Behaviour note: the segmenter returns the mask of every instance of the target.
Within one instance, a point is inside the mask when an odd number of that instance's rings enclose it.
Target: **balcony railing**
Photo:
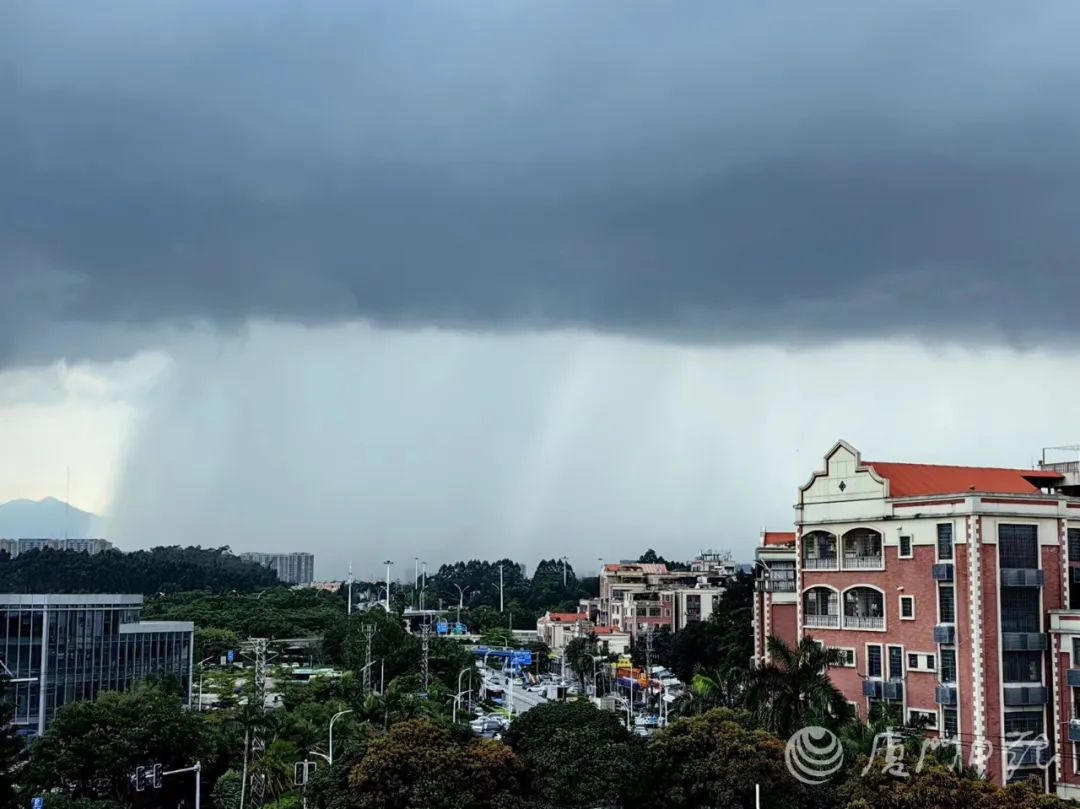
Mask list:
[[[835,556],[831,557],[811,557],[803,559],[803,568],[807,570],[834,570],[838,569],[838,557]]]
[[[845,569],[870,569],[883,567],[883,556],[879,554],[877,555],[845,555],[843,558],[843,565]]]
[[[857,629],[879,629],[884,628],[885,620],[883,616],[860,616],[844,615],[844,628]]]
[[[790,579],[786,580],[760,579],[755,582],[755,586],[758,592],[782,593],[791,592],[795,592],[795,581]]]
[[[839,614],[804,614],[804,618],[803,622],[805,626],[823,628],[835,628],[839,626]]]

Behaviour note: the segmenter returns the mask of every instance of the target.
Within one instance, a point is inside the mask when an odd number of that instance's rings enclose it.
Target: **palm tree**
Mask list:
[[[774,637],[769,637],[768,649],[772,662],[752,672],[747,705],[755,711],[763,725],[782,738],[787,738],[800,728],[814,724],[834,728],[841,726],[851,718],[851,708],[843,694],[831,681],[828,671],[830,667],[841,663],[840,653],[836,650],[824,648],[812,639],[804,638],[795,648]]]
[[[567,644],[564,650],[565,659],[573,672],[577,674],[584,693],[586,676],[591,676],[595,669],[597,652],[595,635],[591,634],[587,636],[574,638]]]
[[[717,669],[698,670],[694,675],[689,688],[681,695],[672,712],[681,716],[697,715],[718,707],[734,708],[742,704],[747,686],[745,673],[737,670],[715,668]]]

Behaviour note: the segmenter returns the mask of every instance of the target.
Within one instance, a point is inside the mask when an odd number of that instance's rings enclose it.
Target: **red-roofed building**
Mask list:
[[[537,619],[537,632],[541,641],[548,645],[554,652],[562,649],[574,638],[588,635],[593,628],[593,624],[586,613],[557,613],[549,612]]]
[[[856,449],[841,440],[827,454],[822,468],[798,491],[794,542],[764,532],[758,554],[755,612],[755,663],[767,662],[766,637],[779,634],[794,609],[793,639],[809,637],[841,654],[843,662],[830,675],[862,717],[878,702],[892,703],[908,721],[926,721],[929,735],[956,741],[967,761],[996,784],[1033,775],[1062,797],[1080,798],[1080,717],[1080,608],[1080,562],[1080,464],[1041,464],[1038,469],[956,466],[864,461]]]

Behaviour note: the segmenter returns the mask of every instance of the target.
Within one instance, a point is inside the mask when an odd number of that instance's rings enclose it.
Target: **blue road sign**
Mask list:
[[[436,630],[437,634],[447,634],[449,628],[447,622],[436,622]]]
[[[41,796],[36,796],[32,798],[31,809],[43,809],[44,805],[44,798]]]
[[[229,664],[232,664],[234,660],[234,652],[231,648],[227,652],[226,659]]]

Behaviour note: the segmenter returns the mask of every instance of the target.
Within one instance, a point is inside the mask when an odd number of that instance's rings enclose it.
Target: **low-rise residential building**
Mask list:
[[[797,644],[797,616],[795,532],[778,532],[762,531],[757,552],[753,618],[755,629],[755,640],[753,665],[757,667],[769,662],[770,658],[766,642],[769,637],[775,637],[792,646]]]
[[[924,722],[928,735],[954,741],[979,772],[997,784],[1034,775],[1061,797],[1080,798],[1080,608],[1080,534],[1080,470],[1043,464],[1037,469],[971,467],[868,461],[842,440],[827,453],[823,465],[798,492],[794,542],[763,542],[758,551],[758,594],[755,606],[755,661],[767,661],[766,637],[790,634],[792,599],[795,612],[794,638],[810,638],[840,653],[843,663],[830,671],[833,681],[863,718],[879,702],[891,703],[907,720]],[[788,565],[795,562],[793,591]]]
[[[629,653],[631,642],[630,634],[609,626],[594,626],[591,631],[597,640],[597,649],[600,654],[607,655],[625,655]]]
[[[190,707],[193,660],[193,623],[181,621],[139,621],[143,598],[139,595],[96,594],[0,594],[0,671],[8,677],[6,700],[16,707],[12,723],[27,734],[42,734],[61,706],[76,700],[93,699],[104,690],[126,690],[153,673],[175,676]]]
[[[548,612],[537,620],[537,633],[541,642],[545,643],[552,651],[561,651],[574,638],[587,636],[593,629],[594,625],[585,613],[570,613]]]

